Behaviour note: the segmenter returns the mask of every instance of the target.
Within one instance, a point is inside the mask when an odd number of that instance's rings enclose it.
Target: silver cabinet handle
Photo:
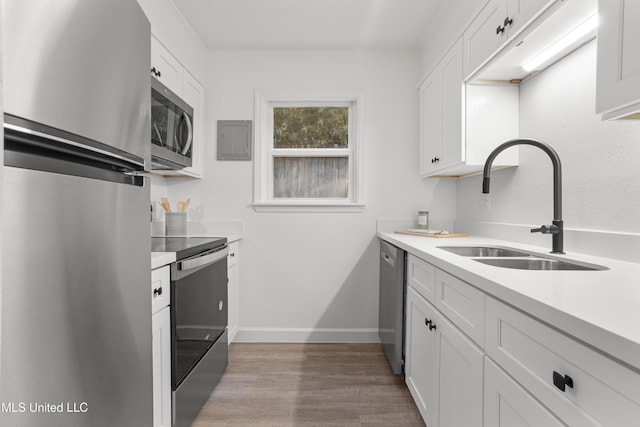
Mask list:
[[[211,253],[204,255],[191,258],[178,262],[178,270],[182,271],[191,269],[219,261],[226,258],[229,251],[228,247],[225,247],[224,249]]]

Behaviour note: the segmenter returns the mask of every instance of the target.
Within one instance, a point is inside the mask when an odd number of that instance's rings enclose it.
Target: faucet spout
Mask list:
[[[515,139],[506,142],[495,148],[489,155],[484,165],[482,192],[486,194],[490,192],[490,181],[491,167],[495,159],[503,150],[516,145],[530,145],[541,149],[550,157],[553,167],[553,220],[551,226],[544,226],[532,230],[532,232],[541,232],[545,234],[552,234],[552,253],[563,253],[563,231],[562,208],[562,171],[560,158],[555,150],[547,144],[533,139]]]

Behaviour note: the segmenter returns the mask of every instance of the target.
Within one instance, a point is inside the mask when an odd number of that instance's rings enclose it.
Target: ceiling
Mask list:
[[[174,0],[175,4],[207,48],[213,50],[311,50],[334,49],[411,49],[419,47],[434,15],[445,0]]]

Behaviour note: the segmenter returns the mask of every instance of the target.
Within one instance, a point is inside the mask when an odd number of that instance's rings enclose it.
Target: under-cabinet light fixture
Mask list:
[[[593,30],[598,26],[598,14],[596,13],[585,21],[566,34],[522,66],[525,71],[533,71],[541,64],[547,61]]]

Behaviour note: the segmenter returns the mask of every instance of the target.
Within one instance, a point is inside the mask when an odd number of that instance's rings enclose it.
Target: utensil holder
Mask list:
[[[165,212],[165,235],[170,236],[183,236],[187,234],[187,212]]]

